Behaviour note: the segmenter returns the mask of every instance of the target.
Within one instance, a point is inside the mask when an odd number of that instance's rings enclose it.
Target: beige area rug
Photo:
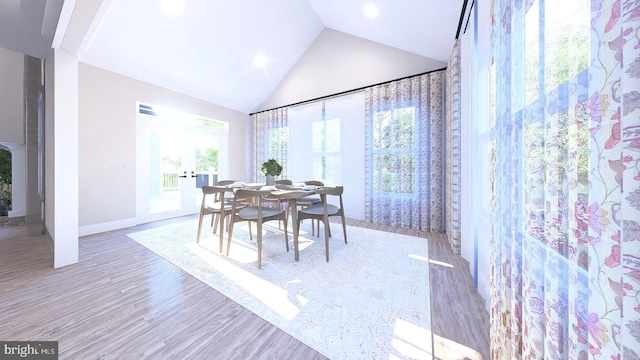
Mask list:
[[[430,322],[429,271],[427,240],[419,238],[355,227],[347,227],[348,244],[344,243],[342,230],[339,224],[331,224],[333,238],[330,238],[330,262],[325,261],[323,229],[320,238],[311,236],[309,222],[303,223],[300,233],[300,260],[294,261],[293,242],[290,232],[290,251],[286,253],[282,229],[278,230],[276,222],[267,223],[264,228],[262,269],[257,269],[257,249],[255,240],[250,242],[246,223],[236,224],[229,257],[219,253],[219,238],[204,224],[200,244],[196,244],[197,219],[127,234],[131,238],[327,357],[333,359],[432,359],[432,336]]]

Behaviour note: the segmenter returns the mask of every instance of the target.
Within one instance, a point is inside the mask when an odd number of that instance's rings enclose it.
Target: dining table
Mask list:
[[[285,185],[267,185],[263,183],[249,183],[239,182],[225,186],[230,189],[230,192],[237,188],[260,190],[271,190],[271,195],[288,200],[287,201],[287,206],[291,209],[294,243],[294,255],[295,261],[299,261],[299,244],[298,240],[299,230],[297,208],[297,199],[313,195],[318,186],[313,186],[301,184]]]

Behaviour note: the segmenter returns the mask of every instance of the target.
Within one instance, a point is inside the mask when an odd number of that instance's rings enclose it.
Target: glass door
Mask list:
[[[190,214],[198,212],[202,195],[201,187],[205,185],[214,185],[220,174],[226,174],[227,139],[226,124],[219,122],[214,126],[207,122],[195,121],[188,115],[181,116],[175,113],[171,116],[153,116],[141,115],[137,118],[137,216],[140,222],[150,221]]]

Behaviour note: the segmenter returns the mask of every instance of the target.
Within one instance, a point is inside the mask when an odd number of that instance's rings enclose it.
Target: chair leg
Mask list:
[[[285,219],[283,220],[278,220],[278,225],[280,230],[281,229],[280,225],[283,221],[285,224],[284,226],[286,227],[286,220],[287,222],[286,211],[285,213]],[[277,208],[282,211],[284,211],[283,207],[281,206],[285,203],[281,201],[279,202],[278,203]]]
[[[287,224],[288,220],[285,212],[284,230],[285,238],[285,242],[287,253],[289,250],[288,239],[287,228]]]
[[[219,231],[219,252],[222,253],[223,251],[223,241],[224,231],[223,231]],[[224,218],[222,218],[222,214],[221,214],[217,217],[219,218],[220,226],[221,230],[222,230],[223,226],[222,223],[224,222]],[[225,217],[226,219],[226,216]],[[217,222],[216,223],[217,225]]]
[[[195,242],[199,243],[200,238],[201,234],[201,231],[203,219],[203,214],[201,213],[200,212],[199,221],[197,236],[197,241]]]
[[[258,235],[257,233],[258,256],[258,267],[260,270],[261,266],[261,262],[262,244],[262,227],[260,223],[258,221],[257,226]]]
[[[229,256],[231,242],[234,225],[235,224],[232,220],[230,227],[229,225],[228,233],[228,237],[227,246],[226,256]]]
[[[329,234],[328,234],[330,230],[329,229],[329,224],[327,220],[324,221],[325,233],[325,247],[326,257],[326,261],[329,262]]]
[[[286,204],[286,213],[285,215],[286,221],[287,223],[290,218],[291,214],[291,210],[289,204]]]
[[[217,230],[218,225],[218,221],[216,221],[219,215],[217,214],[212,214],[211,225],[213,228],[213,232],[214,234]]]
[[[341,214],[344,237],[345,244],[347,244],[347,240],[346,227],[344,214]]]

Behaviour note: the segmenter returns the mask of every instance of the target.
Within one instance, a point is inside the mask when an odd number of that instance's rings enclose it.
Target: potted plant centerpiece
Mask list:
[[[261,171],[266,177],[266,185],[271,186],[275,184],[275,176],[279,176],[283,169],[281,165],[274,159],[270,159],[264,162],[261,166]]]

